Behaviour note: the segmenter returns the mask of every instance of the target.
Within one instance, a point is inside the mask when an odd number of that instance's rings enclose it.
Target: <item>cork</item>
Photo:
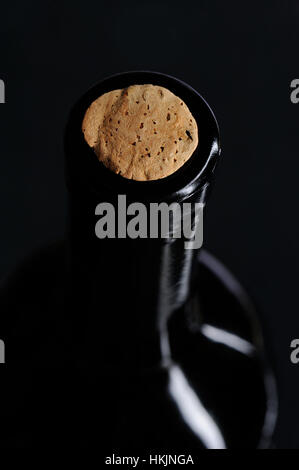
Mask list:
[[[86,111],[82,125],[84,137],[89,146],[93,148],[99,160],[112,171],[126,178],[142,181],[159,179],[167,177],[179,169],[192,155],[198,144],[198,131],[197,124],[186,104],[178,97],[164,87],[147,84],[145,85],[133,85],[124,89],[114,90],[104,94],[95,100]]]

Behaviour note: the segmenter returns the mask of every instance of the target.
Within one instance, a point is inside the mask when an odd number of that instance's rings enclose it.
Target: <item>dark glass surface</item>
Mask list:
[[[172,360],[159,364],[154,338],[137,336],[128,317],[131,312],[124,310],[120,300],[117,312],[102,309],[100,304],[89,329],[86,310],[69,310],[65,287],[66,273],[66,244],[60,243],[44,249],[27,260],[6,281],[1,290],[1,336],[5,339],[7,365],[2,366],[0,446],[24,447],[48,444],[59,446],[97,447],[104,456],[117,449],[147,452],[155,449],[161,452],[196,452],[203,448],[225,445],[229,448],[269,447],[277,413],[276,384],[265,360],[256,313],[246,294],[229,272],[211,255],[202,249],[197,266],[196,280],[198,288],[185,306],[173,314],[168,326]],[[152,364],[153,358],[157,358],[156,366]]]

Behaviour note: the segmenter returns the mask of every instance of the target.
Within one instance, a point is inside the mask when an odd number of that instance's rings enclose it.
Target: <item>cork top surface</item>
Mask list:
[[[178,170],[192,155],[198,144],[198,134],[197,123],[185,103],[178,97],[164,87],[147,84],[145,85],[134,85],[121,90],[114,90],[104,94],[95,100],[86,111],[82,125],[84,137],[89,146],[93,148],[99,160],[108,168],[114,172],[126,178],[142,181],[149,180],[155,180],[166,177]]]

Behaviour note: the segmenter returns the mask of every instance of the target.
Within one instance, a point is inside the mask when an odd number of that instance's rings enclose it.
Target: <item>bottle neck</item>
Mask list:
[[[157,73],[141,71],[115,75],[97,84],[79,99],[71,111],[65,132],[66,177],[70,198],[69,231],[71,295],[69,301],[74,316],[69,323],[76,326],[74,334],[83,343],[82,348],[86,348],[86,357],[98,359],[102,347],[105,365],[139,362],[144,365],[156,365],[167,352],[167,322],[172,313],[183,305],[190,294],[192,272],[196,251],[186,249],[183,239],[139,239],[121,238],[99,240],[95,234],[95,207],[102,202],[115,202],[116,195],[125,194],[134,202],[173,202],[192,201],[205,203],[206,193],[219,157],[219,134],[217,122],[208,105],[198,93],[186,84],[172,77]],[[93,101],[107,92],[129,86],[135,83],[164,86],[185,102],[198,124],[200,141],[191,158],[178,171],[166,178],[144,182],[129,180],[114,173],[98,162],[93,150],[87,145],[82,132],[82,124],[86,111]]]
[[[192,284],[191,280],[195,258],[198,250],[186,249],[186,238],[110,238],[100,239],[96,236],[95,227],[98,218],[95,214],[95,208],[100,201],[83,201],[72,195],[69,206],[69,243],[71,291],[70,301],[73,312],[78,312],[75,335],[83,342],[82,349],[87,345],[86,358],[104,355],[106,366],[125,363],[139,367],[150,367],[160,364],[169,352],[167,340],[167,322],[172,313],[181,307],[189,297]],[[205,200],[207,185],[196,196],[196,202]]]

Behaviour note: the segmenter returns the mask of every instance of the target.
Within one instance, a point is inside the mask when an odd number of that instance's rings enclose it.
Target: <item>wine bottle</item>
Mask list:
[[[186,249],[186,236],[175,237],[176,224],[171,218],[168,236],[129,238],[123,229],[113,238],[100,239],[95,231],[99,216],[96,208],[102,203],[110,204],[115,209],[117,229],[128,205],[142,203],[149,215],[152,204],[178,204],[182,209],[186,203],[193,208],[196,203],[205,206],[220,156],[219,129],[213,113],[202,97],[185,83],[166,75],[150,72],[131,72],[113,76],[102,81],[88,91],[73,107],[67,125],[65,137],[65,170],[69,204],[66,240],[41,252],[22,266],[6,281],[1,300],[3,314],[0,335],[6,346],[6,387],[1,396],[7,404],[6,422],[10,423],[9,432],[0,436],[3,442],[26,446],[51,440],[55,445],[100,446],[103,455],[112,455],[116,450],[147,453],[178,454],[196,453],[201,449],[254,448],[269,445],[276,414],[276,398],[273,377],[266,363],[255,311],[243,290],[231,289],[230,276],[212,256],[197,249]],[[81,128],[85,111],[96,98],[111,90],[149,83],[165,87],[184,100],[198,123],[199,145],[190,159],[178,170],[166,178],[146,182],[126,179],[105,168],[85,141]],[[193,216],[193,229],[203,220]],[[125,197],[126,207],[119,208],[120,197]],[[24,386],[24,366],[29,370]]]

